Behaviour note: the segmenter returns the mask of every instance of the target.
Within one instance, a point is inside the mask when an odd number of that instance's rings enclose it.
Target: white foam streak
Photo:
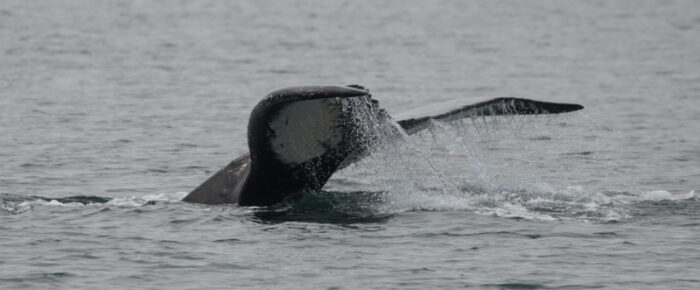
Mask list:
[[[50,199],[38,198],[36,199],[17,201],[12,201],[0,200],[0,210],[12,214],[17,214],[22,213],[40,208],[50,207],[61,208],[77,208],[89,206],[94,206],[102,203],[84,202],[62,202],[57,199]],[[185,192],[179,192],[175,193],[169,193],[153,194],[141,196],[136,196],[115,198],[105,203],[108,206],[134,207],[143,206],[155,201],[162,202],[178,202],[182,200],[187,193]]]
[[[141,196],[135,196],[120,198],[116,198],[109,201],[106,205],[121,206],[132,206],[136,207],[145,205],[152,202],[178,202],[182,200],[187,194],[187,192],[178,192],[174,193],[170,193],[152,194]]]
[[[63,203],[57,200],[49,200],[49,201],[41,199],[36,200],[24,201],[17,204],[15,206],[12,210],[13,212],[18,213],[25,212],[33,209],[37,207],[45,206],[60,207],[81,207],[85,205],[78,202],[73,202]]]

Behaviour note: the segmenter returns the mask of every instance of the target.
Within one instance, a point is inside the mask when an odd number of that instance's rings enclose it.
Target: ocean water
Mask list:
[[[700,6],[698,1],[318,1],[61,1],[5,0],[0,3],[0,288],[5,289],[240,289],[244,288],[335,289],[422,289],[429,288],[520,289],[599,288],[622,289],[691,289],[700,287]],[[518,97],[584,104],[584,111],[554,116],[516,116],[435,123],[432,129],[385,148],[336,174],[323,189],[273,207],[257,208],[182,203],[179,199],[231,160],[247,151],[245,132],[250,109],[269,91],[291,85],[355,83],[365,85],[388,111],[395,114],[439,101],[475,97]]]

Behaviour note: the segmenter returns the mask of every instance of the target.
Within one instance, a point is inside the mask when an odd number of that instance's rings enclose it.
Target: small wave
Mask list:
[[[482,286],[490,288],[507,289],[536,289],[547,288],[547,287],[541,284],[533,283],[503,283],[501,284],[486,284],[482,285]]]
[[[72,273],[66,272],[50,272],[48,273],[34,273],[24,276],[20,277],[16,277],[0,278],[0,282],[26,283],[57,283],[62,281],[67,278],[75,277],[77,275]]]
[[[695,196],[695,191],[693,190],[686,194],[678,195],[674,195],[668,191],[662,190],[655,190],[651,191],[645,192],[641,194],[641,199],[647,201],[651,201],[674,200],[680,200],[693,199]]]

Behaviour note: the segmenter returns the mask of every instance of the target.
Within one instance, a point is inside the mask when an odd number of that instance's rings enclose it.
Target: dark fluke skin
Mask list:
[[[275,91],[266,96],[252,111],[248,126],[248,142],[250,152],[234,160],[187,195],[183,200],[189,202],[208,204],[238,204],[242,206],[267,206],[281,202],[288,196],[303,190],[317,190],[322,188],[334,172],[371,153],[371,146],[372,132],[368,132],[358,121],[377,122],[391,118],[371,97],[369,91],[360,86],[352,85],[347,87],[335,86],[314,86],[286,88]],[[332,144],[320,143],[326,151],[318,156],[296,163],[285,162],[271,144],[272,140],[277,137],[270,124],[276,118],[280,118],[282,110],[295,102],[324,99],[330,102],[342,103],[341,122],[332,126],[341,137]],[[469,117],[504,115],[553,114],[581,110],[583,105],[554,103],[514,98],[499,98],[453,108],[448,111],[432,115],[407,118],[397,122],[410,135],[430,126],[431,120],[449,121]],[[304,111],[303,114],[327,114],[327,111],[311,112]],[[376,134],[394,134],[391,132],[380,132]]]
[[[266,96],[252,111],[248,126],[248,141],[250,152],[236,159],[186,196],[184,201],[209,204],[232,203],[248,206],[258,206],[271,205],[279,202],[287,196],[298,191],[320,189],[348,156],[354,153],[352,130],[346,130],[342,142],[319,157],[308,160],[300,164],[288,165],[278,160],[270,145],[268,123],[272,117],[288,104],[300,101],[327,98],[370,98],[369,92],[361,87],[348,87],[326,86],[324,87],[299,87],[287,88],[275,91]]]

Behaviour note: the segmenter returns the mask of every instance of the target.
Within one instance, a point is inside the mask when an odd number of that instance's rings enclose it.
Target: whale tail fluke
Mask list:
[[[250,169],[250,154],[246,153],[232,161],[226,166],[210,177],[204,182],[189,193],[182,201],[204,204],[223,204],[225,203],[234,204],[238,202],[238,193],[243,182],[246,178]]]
[[[463,100],[435,104],[404,113],[391,118],[365,88],[357,85],[351,85],[346,87],[324,86],[293,87],[274,91],[260,101],[252,111],[248,125],[248,138],[249,152],[234,160],[187,195],[183,201],[208,204],[235,203],[245,206],[262,206],[275,204],[294,193],[303,190],[321,189],[335,171],[361,159],[371,153],[374,141],[388,139],[402,135],[394,125],[390,126],[391,130],[377,129],[379,124],[396,124],[391,120],[398,120],[398,124],[409,134],[428,128],[431,120],[450,121],[473,117],[503,115],[554,114],[581,110],[583,106],[575,104],[555,103],[516,98],[498,98],[479,101]]]
[[[362,103],[359,99],[370,101],[369,92],[360,86],[341,87],[337,86],[305,86],[281,89],[270,93],[258,103],[251,113],[248,125],[248,134],[249,152],[236,159],[208,179],[185,197],[183,201],[208,204],[235,203],[242,205],[269,205],[280,201],[286,196],[301,189],[313,189],[322,187],[341,162],[345,159],[353,144],[348,121],[350,108]]]

